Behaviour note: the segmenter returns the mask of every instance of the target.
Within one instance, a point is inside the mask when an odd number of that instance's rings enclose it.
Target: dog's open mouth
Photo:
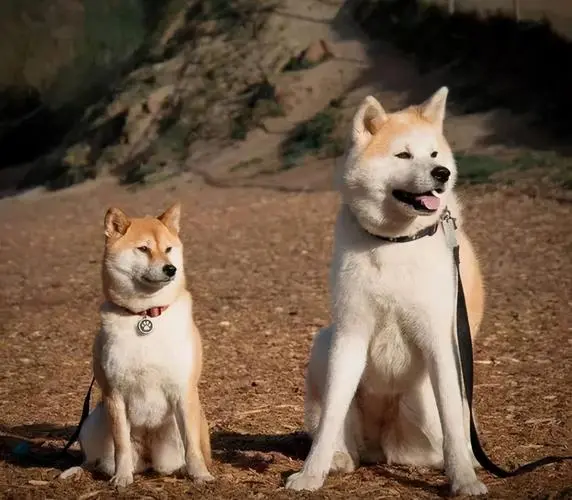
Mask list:
[[[414,208],[417,211],[424,213],[433,213],[440,207],[440,197],[444,191],[443,189],[437,189],[432,191],[428,191],[421,193],[413,193],[401,190],[394,190],[392,194],[399,201]]]

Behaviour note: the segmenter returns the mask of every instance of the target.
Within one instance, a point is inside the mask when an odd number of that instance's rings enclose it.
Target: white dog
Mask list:
[[[391,464],[444,467],[454,493],[476,495],[487,493],[486,487],[476,476],[468,429],[468,408],[460,387],[454,336],[456,284],[453,256],[444,232],[437,224],[447,207],[460,227],[459,205],[452,191],[457,175],[455,161],[442,131],[448,90],[443,87],[424,103],[389,115],[372,96],[366,98],[354,117],[350,146],[341,175],[342,204],[336,224],[334,254],[331,272],[333,324],[319,332],[315,339],[307,372],[305,422],[314,442],[302,470],[288,478],[286,487],[297,490],[321,488],[329,470],[350,472],[361,462],[381,461]],[[484,295],[480,271],[472,246],[462,231],[457,230],[461,259],[461,270],[472,331],[476,334],[482,318]],[[390,242],[387,238],[420,236],[435,226],[435,232],[406,242]]]

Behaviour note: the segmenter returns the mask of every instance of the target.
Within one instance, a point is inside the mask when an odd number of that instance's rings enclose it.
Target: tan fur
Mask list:
[[[473,343],[479,332],[484,312],[485,300],[485,289],[482,274],[477,256],[472,244],[464,231],[458,231],[457,237],[459,242],[460,260],[460,271],[465,293],[467,308]]]
[[[108,209],[104,224],[106,238],[102,271],[103,290],[107,300],[102,309],[102,329],[93,342],[93,367],[96,380],[102,391],[102,401],[90,415],[82,428],[80,440],[87,464],[97,464],[102,472],[112,475],[113,484],[124,486],[133,482],[133,474],[151,466],[159,472],[168,474],[183,466],[198,481],[213,480],[207,468],[211,461],[209,428],[200,400],[198,386],[202,368],[202,345],[199,331],[192,318],[192,297],[186,286],[179,229],[180,205],[176,204],[158,217],[130,218],[117,208]],[[147,336],[139,336],[136,325],[141,318],[138,312],[167,306],[163,313],[152,320],[156,328]],[[177,272],[171,276],[166,274],[165,265],[173,266]],[[107,432],[111,435],[112,445],[106,444]]]
[[[391,145],[395,138],[410,130],[413,127],[420,127],[433,128],[432,124],[420,116],[418,112],[412,109],[388,115],[382,127],[376,130],[371,140],[362,153],[365,158],[372,158],[382,155],[387,155],[390,149]]]

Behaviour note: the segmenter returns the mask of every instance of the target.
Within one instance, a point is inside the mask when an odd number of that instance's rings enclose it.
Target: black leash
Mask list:
[[[82,414],[79,422],[73,434],[69,439],[63,449],[61,453],[62,455],[66,454],[69,448],[77,441],[83,424],[87,418],[89,414],[90,410],[90,406],[91,394],[95,379],[95,377],[93,377],[83,403]]]
[[[457,275],[457,338],[464,386],[469,408],[470,420],[470,437],[473,453],[478,462],[485,470],[498,477],[503,478],[516,476],[533,470],[541,466],[561,462],[572,459],[572,456],[548,456],[521,466],[511,471],[507,471],[494,463],[487,455],[481,445],[476,428],[473,416],[473,389],[474,385],[473,370],[473,358],[472,341],[464,292],[460,272],[460,263],[459,248],[458,243],[453,249],[455,263]]]
[[[442,223],[448,243],[452,246],[457,278],[457,305],[456,310],[457,314],[456,329],[463,383],[468,403],[470,415],[470,437],[473,453],[478,462],[485,470],[498,477],[503,478],[516,476],[533,470],[541,466],[571,460],[572,456],[549,456],[523,465],[511,471],[507,471],[494,463],[487,455],[480,442],[473,417],[473,389],[474,385],[473,368],[473,358],[472,341],[465,298],[460,271],[460,263],[459,246],[454,235],[457,228],[455,219],[451,215],[448,209],[445,208],[440,221],[410,236],[386,237],[388,236],[371,235],[381,240],[393,243],[399,243],[410,242],[426,236],[433,236],[437,231],[438,227]],[[452,231],[453,235],[451,240],[447,230]],[[450,223],[453,227],[445,227]]]

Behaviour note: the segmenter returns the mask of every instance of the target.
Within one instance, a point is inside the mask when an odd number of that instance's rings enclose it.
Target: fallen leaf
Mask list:
[[[86,500],[94,497],[98,495],[104,490],[97,490],[95,491],[86,493],[78,497],[78,500]]]

